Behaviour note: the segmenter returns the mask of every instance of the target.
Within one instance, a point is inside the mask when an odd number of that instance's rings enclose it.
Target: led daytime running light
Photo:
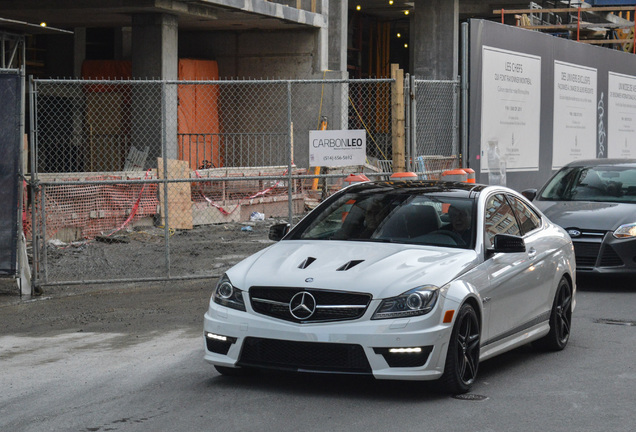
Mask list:
[[[389,349],[389,353],[421,353],[422,349],[419,347],[414,347],[412,348],[393,348]]]

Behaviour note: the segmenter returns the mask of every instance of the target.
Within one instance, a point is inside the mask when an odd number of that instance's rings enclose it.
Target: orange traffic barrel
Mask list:
[[[442,180],[447,181],[455,181],[466,182],[468,178],[468,175],[464,169],[454,169],[452,170],[448,170],[443,172],[441,176]]]
[[[390,180],[395,181],[402,181],[417,180],[418,178],[417,174],[413,172],[398,172],[394,173],[390,176]]]
[[[364,182],[369,181],[369,178],[363,174],[349,174],[344,180],[344,182],[348,183],[349,185]]]
[[[475,171],[473,169],[469,168],[463,168],[463,169],[467,174],[467,178],[466,182],[469,183],[475,183],[476,181]]]

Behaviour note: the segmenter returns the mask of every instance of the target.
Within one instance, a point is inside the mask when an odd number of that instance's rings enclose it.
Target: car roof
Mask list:
[[[585,167],[608,166],[614,166],[618,165],[625,166],[632,166],[636,167],[636,159],[605,158],[601,158],[597,159],[593,159],[579,160],[568,163],[565,167]]]
[[[347,191],[356,192],[372,189],[402,191],[416,193],[435,193],[450,194],[461,197],[472,198],[488,186],[479,184],[451,181],[425,180],[418,180],[416,181],[373,181],[356,184],[348,188]]]

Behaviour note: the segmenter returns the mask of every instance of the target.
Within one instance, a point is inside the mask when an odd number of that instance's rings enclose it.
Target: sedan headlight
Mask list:
[[[382,302],[371,319],[383,319],[409,317],[423,315],[429,313],[435,305],[439,295],[439,287],[429,285],[420,287],[407,291],[399,296],[385,299]]]
[[[624,239],[622,238],[627,238],[636,237],[636,223],[629,223],[631,224],[626,224],[622,225],[617,229],[615,230],[613,234],[615,238]]]
[[[242,290],[239,289],[233,286],[227,275],[224,275],[218,282],[213,293],[213,299],[215,303],[231,308],[243,311],[246,311],[245,304],[243,298]]]

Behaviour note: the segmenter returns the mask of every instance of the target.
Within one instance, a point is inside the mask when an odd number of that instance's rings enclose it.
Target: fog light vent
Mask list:
[[[206,332],[206,346],[208,351],[219,354],[227,355],[231,345],[236,342],[237,339],[233,337],[229,337]]]
[[[383,356],[389,367],[420,367],[427,363],[430,353],[432,352],[433,346],[426,346],[422,347],[406,347],[384,348],[374,348],[375,353]]]

